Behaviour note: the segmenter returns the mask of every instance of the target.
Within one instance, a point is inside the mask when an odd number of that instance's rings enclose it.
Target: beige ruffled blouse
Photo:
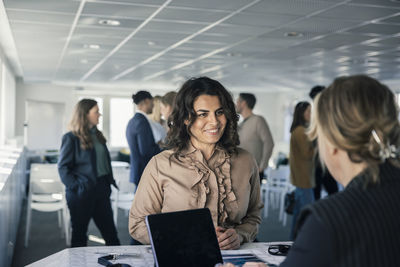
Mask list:
[[[211,158],[206,162],[201,152],[190,145],[188,149],[181,153],[178,160],[172,156],[173,150],[164,151],[152,158],[143,172],[129,215],[129,231],[133,238],[144,244],[149,244],[149,239],[145,221],[145,216],[158,213],[201,208],[209,208],[211,213],[214,225],[229,228],[235,228],[239,235],[241,243],[253,241],[256,236],[261,219],[260,213],[263,206],[260,200],[260,189],[258,168],[254,158],[246,151],[239,148],[237,155],[230,156],[221,148],[217,148]]]

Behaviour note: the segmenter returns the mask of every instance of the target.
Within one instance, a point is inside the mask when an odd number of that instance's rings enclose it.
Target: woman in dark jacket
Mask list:
[[[66,187],[66,198],[71,217],[72,229],[72,234],[71,247],[87,246],[87,230],[91,217],[99,229],[107,245],[120,245],[115,225],[113,219],[110,198],[111,191],[110,184],[116,186],[113,177],[109,152],[106,146],[106,140],[101,131],[98,130],[96,126],[101,115],[96,101],[91,99],[82,99],[76,106],[70,125],[70,131],[63,136],[58,165],[59,173],[62,181]]]

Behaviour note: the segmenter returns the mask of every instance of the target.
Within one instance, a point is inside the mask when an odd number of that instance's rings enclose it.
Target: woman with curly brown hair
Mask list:
[[[239,143],[237,128],[238,118],[231,95],[219,82],[206,77],[191,79],[185,82],[179,91],[175,102],[173,111],[170,118],[170,130],[167,137],[166,150],[153,157],[147,166],[143,174],[130,211],[129,228],[132,237],[145,244],[149,244],[149,239],[144,217],[150,214],[200,208],[209,208],[211,213],[221,249],[238,249],[241,243],[254,241],[261,220],[260,213],[262,206],[260,199],[260,190],[257,165],[254,159],[248,152],[237,147]]]
[[[63,136],[58,165],[60,177],[66,188],[66,198],[71,217],[72,229],[72,235],[71,246],[76,247],[87,246],[87,231],[89,222],[92,218],[99,229],[107,245],[120,245],[116,229],[113,218],[110,200],[111,189],[110,184],[116,187],[112,172],[110,156],[106,144],[106,140],[102,133],[96,127],[99,122],[99,118],[101,115],[96,101],[92,99],[82,99],[77,104],[70,125],[70,131]]]

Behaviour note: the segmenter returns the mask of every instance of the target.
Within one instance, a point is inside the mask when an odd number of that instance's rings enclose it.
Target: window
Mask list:
[[[97,101],[97,102],[99,109],[100,114],[104,115],[103,114],[103,98],[98,97],[84,96],[80,96],[79,99],[79,101],[86,98],[91,99],[95,99],[93,100]],[[97,128],[101,131],[103,131],[103,116],[100,116],[99,121],[99,125],[98,123]]]
[[[111,98],[110,101],[110,143],[112,147],[128,147],[125,133],[127,125],[129,121],[132,117],[134,113],[132,101],[130,98]]]

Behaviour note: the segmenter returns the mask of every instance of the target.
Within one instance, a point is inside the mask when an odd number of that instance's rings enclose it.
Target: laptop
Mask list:
[[[201,209],[197,209],[151,215],[146,216],[146,222],[152,247],[155,264],[158,267],[180,266],[191,267],[214,267],[216,263],[229,262],[237,266],[241,266],[246,262],[250,261],[255,262],[264,262],[253,254],[244,254],[239,252],[234,254],[230,253],[222,257],[214,227],[209,209],[205,208]]]
[[[214,267],[215,264],[223,262],[209,208],[190,210],[157,214],[145,216],[155,262],[155,266],[160,267],[178,266],[197,267]]]

